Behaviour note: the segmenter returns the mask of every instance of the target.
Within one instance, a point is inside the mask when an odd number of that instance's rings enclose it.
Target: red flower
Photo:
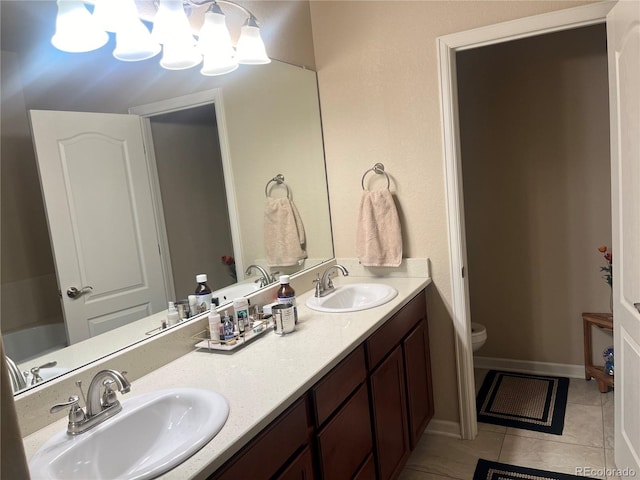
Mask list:
[[[221,258],[222,263],[226,265],[235,265],[235,260],[232,256],[224,255]]]

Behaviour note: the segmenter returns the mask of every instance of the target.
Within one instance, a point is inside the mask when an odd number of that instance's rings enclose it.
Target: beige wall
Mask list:
[[[609,289],[598,268],[605,263],[597,248],[601,245],[611,245],[611,207],[609,143],[608,80],[605,25],[601,24],[464,52],[458,56],[458,75],[466,230],[472,320],[486,325],[488,339],[479,356],[570,364],[583,364],[582,311],[609,311]]]
[[[355,227],[362,174],[376,162],[383,162],[393,179],[392,190],[396,192],[403,228],[405,257],[431,257],[433,282],[428,297],[434,382],[436,419],[458,421],[458,412],[453,329],[450,313],[450,279],[439,102],[436,37],[526,16],[580,5],[587,2],[524,1],[512,2],[477,1],[473,2],[389,2],[311,1],[311,12],[316,63],[318,72],[336,257],[355,257]]]

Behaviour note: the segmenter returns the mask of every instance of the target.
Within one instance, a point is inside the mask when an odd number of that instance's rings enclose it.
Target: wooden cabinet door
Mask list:
[[[322,476],[325,480],[350,480],[373,450],[369,406],[369,399],[366,385],[362,385],[319,433],[317,437],[318,454],[320,471]]]
[[[291,463],[282,474],[277,477],[277,480],[314,480],[315,476],[314,475],[312,455],[310,447],[308,445]]]
[[[370,376],[371,400],[375,443],[377,455],[376,463],[379,480],[386,480],[397,477],[405,463],[410,453],[407,417],[403,356],[401,347],[397,347],[380,365]]]
[[[403,343],[404,362],[405,366],[407,387],[407,397],[410,444],[413,451],[433,414],[433,400],[430,359],[428,328],[427,321],[423,320],[418,325],[407,337]]]

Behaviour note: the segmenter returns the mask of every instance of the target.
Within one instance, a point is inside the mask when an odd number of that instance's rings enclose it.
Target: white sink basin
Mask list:
[[[214,297],[218,297],[220,304],[227,303],[234,300],[234,299],[248,295],[262,288],[254,282],[248,282],[246,283],[241,283],[229,286],[219,290],[214,291],[212,295]]]
[[[55,435],[44,444],[29,461],[29,468],[33,479],[85,480],[90,479],[134,479],[138,480],[154,478],[180,464],[211,440],[220,430],[228,418],[229,407],[225,398],[218,394],[207,390],[188,388],[180,388],[139,395],[122,402],[123,409],[113,417],[80,435],[72,436],[63,431]]]
[[[383,284],[365,283],[351,284],[336,287],[335,291],[321,298],[311,297],[307,299],[306,304],[309,308],[317,311],[338,313],[358,311],[373,308],[384,304],[396,297],[398,293],[396,289],[388,285]]]

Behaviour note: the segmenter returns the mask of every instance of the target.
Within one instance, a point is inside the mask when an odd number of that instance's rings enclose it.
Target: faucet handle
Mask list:
[[[106,379],[102,382],[105,389],[102,396],[102,404],[103,408],[111,406],[117,402],[117,397],[116,393],[112,387],[115,385],[115,381],[110,379]]]
[[[79,406],[79,398],[77,395],[74,395],[70,396],[67,402],[64,402],[53,405],[50,409],[50,413],[54,414],[70,406],[73,408],[75,406]]]
[[[320,275],[321,274],[317,273],[317,277],[311,282],[315,284],[315,297],[320,297],[322,292],[322,284],[321,280]]]
[[[50,408],[50,413],[56,413],[62,410],[68,406],[71,407],[69,411],[68,418],[69,424],[68,428],[72,427],[71,426],[84,421],[86,417],[84,411],[79,405],[79,398],[76,394],[68,398],[70,399],[66,402],[60,403],[55,405]]]

